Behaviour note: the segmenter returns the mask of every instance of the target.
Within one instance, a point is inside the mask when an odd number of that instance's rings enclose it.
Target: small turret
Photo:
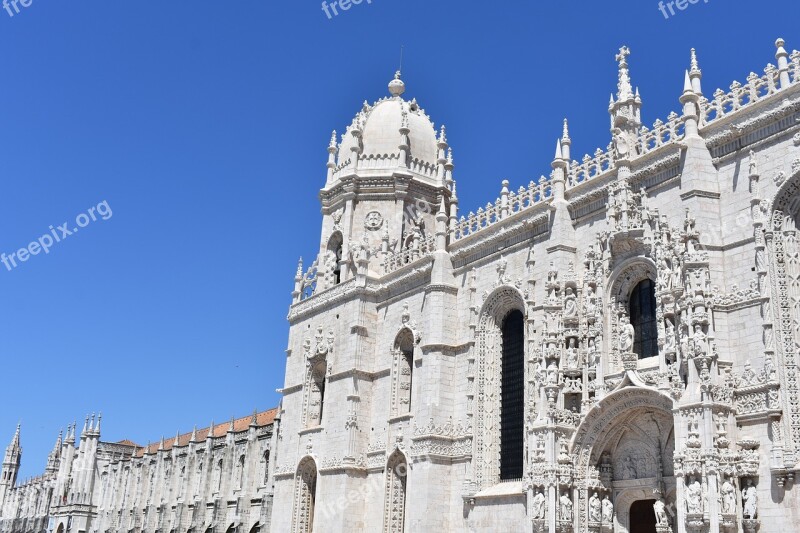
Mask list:
[[[11,490],[15,486],[21,462],[22,449],[20,445],[20,436],[21,424],[18,424],[11,442],[6,449],[0,473],[0,510],[2,510],[6,498]]]

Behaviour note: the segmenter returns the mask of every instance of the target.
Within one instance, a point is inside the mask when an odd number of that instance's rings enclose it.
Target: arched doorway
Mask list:
[[[578,481],[597,486],[613,502],[614,530],[627,533],[655,533],[654,494],[663,494],[668,507],[674,503],[676,486],[673,462],[675,443],[672,399],[652,388],[630,384],[603,398],[587,415],[574,437],[573,454],[580,459],[577,467]],[[608,477],[602,480],[597,477],[599,472],[606,472]],[[588,499],[588,492],[583,497]]]
[[[629,516],[629,533],[656,533],[656,520],[653,506],[656,500],[651,499],[647,500],[641,500],[634,502],[631,506]]]

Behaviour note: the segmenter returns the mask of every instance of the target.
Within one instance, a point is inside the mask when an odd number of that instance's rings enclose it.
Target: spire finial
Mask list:
[[[390,94],[394,97],[399,98],[405,91],[405,85],[401,78],[401,70],[396,71],[394,79],[390,82],[388,86]]]
[[[563,144],[565,144],[571,142],[571,140],[569,136],[568,123],[568,119],[564,117],[563,124],[562,143]]]
[[[563,156],[562,151],[561,140],[557,138],[557,141],[554,160],[558,160],[562,159]]]
[[[251,420],[251,425],[253,426],[257,426],[257,418],[258,412],[257,408],[255,408],[252,415]]]
[[[234,432],[235,424],[235,420],[233,416],[232,415],[230,422],[229,428],[229,432]]]
[[[618,86],[617,101],[624,101],[632,96],[632,90],[627,59],[630,54],[630,49],[626,46],[622,46],[616,56],[619,65],[618,82]]]
[[[337,134],[336,130],[333,130],[332,133],[329,145],[329,149],[331,148],[335,149],[337,145]]]
[[[197,440],[197,433],[196,424],[193,428],[190,440],[190,442],[196,442]]]
[[[691,69],[692,73],[699,73],[700,71],[695,48],[691,48],[690,52],[691,56]]]

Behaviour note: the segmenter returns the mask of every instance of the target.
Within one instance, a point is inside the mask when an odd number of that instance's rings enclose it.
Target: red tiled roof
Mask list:
[[[141,446],[128,439],[124,439],[115,443],[116,444],[127,446],[137,447],[137,448],[141,447]]]
[[[261,427],[272,424],[278,411],[277,407],[269,410],[256,413],[256,426]],[[233,420],[233,433],[245,432],[249,427],[253,419],[253,414]],[[221,437],[226,435],[230,429],[231,421],[218,424],[214,424],[213,429],[212,437]],[[149,444],[147,447],[138,447],[135,455],[140,458],[145,453],[155,453],[159,448],[161,441]],[[209,427],[196,430],[196,442],[204,442],[209,436]],[[177,437],[179,447],[188,445],[191,439],[192,432],[182,434]],[[163,448],[165,451],[173,448],[176,438],[174,437],[164,438],[164,444]],[[130,443],[135,446],[131,441],[127,440],[120,443]]]

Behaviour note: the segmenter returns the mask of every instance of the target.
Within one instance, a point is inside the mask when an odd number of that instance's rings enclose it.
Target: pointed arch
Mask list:
[[[318,473],[316,462],[312,457],[307,456],[300,461],[297,469],[295,479],[295,491],[292,533],[311,533],[313,530],[314,513],[316,505],[316,492]]]
[[[391,399],[392,403],[391,410],[392,416],[398,416],[410,413],[411,409],[414,366],[414,353],[416,342],[415,334],[409,327],[403,326],[395,338],[392,349],[392,390]]]
[[[327,243],[325,263],[329,270],[328,274],[329,276],[330,285],[336,285],[343,281],[341,273],[341,262],[343,255],[343,247],[344,239],[342,233],[338,230],[333,232]]]
[[[512,479],[518,468],[516,464],[506,472],[503,465],[513,463],[512,456],[524,454],[524,429],[519,445],[505,449],[504,442],[511,443],[518,430],[515,423],[524,424],[524,410],[503,420],[504,373],[503,369],[504,355],[522,359],[522,366],[515,371],[521,371],[522,393],[509,402],[505,408],[506,416],[520,400],[524,402],[525,372],[525,308],[524,299],[518,288],[502,285],[493,291],[486,299],[481,309],[476,334],[475,360],[470,360],[469,365],[474,367],[474,376],[475,407],[472,413],[475,436],[473,467],[473,478],[479,490],[495,484],[504,479]],[[504,354],[504,336],[503,327],[512,316],[521,346],[518,352]],[[512,386],[509,379],[513,372],[510,368],[506,376],[506,399],[511,398]],[[504,461],[504,450],[510,460]],[[502,428],[509,428],[503,436]],[[506,338],[510,341],[512,336],[507,333]]]
[[[386,470],[384,508],[384,533],[405,533],[405,522],[407,491],[408,469],[408,462],[406,456],[398,449],[387,459]]]

